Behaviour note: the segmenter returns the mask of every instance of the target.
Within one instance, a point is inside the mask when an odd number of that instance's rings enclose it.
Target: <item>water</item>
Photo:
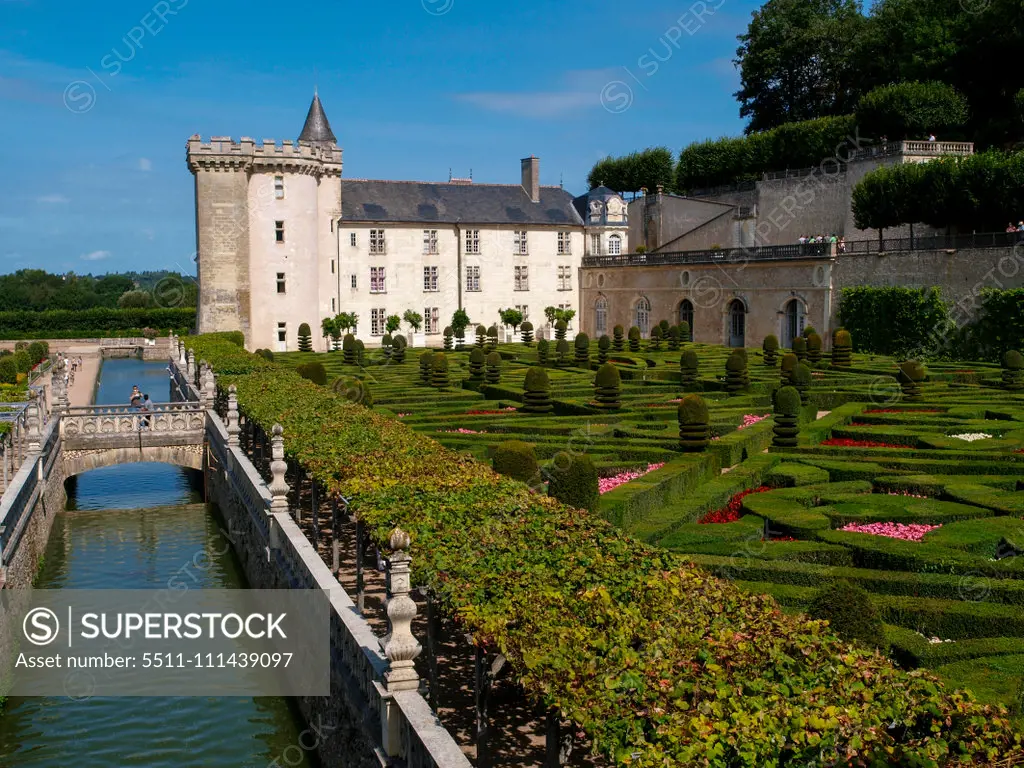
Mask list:
[[[112,768],[142,766],[149,768],[264,768],[270,765],[311,766],[310,756],[299,748],[302,725],[285,698],[109,698],[75,701],[64,698],[12,698],[0,716],[0,766],[43,768]],[[103,588],[164,589],[169,579],[184,568],[199,588],[245,588],[245,579],[234,556],[225,546],[218,519],[201,503],[201,474],[168,465],[142,463],[94,470],[68,482],[68,511],[57,514],[37,583],[38,588],[99,589]],[[125,404],[134,383],[158,402],[168,399],[168,377],[164,364],[121,359],[104,362],[96,398],[97,404]]]

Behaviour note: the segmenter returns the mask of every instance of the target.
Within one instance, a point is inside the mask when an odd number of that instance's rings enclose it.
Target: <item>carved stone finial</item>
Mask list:
[[[188,350],[186,362],[186,371],[189,382],[194,382],[195,372],[195,355],[194,350]]]
[[[216,398],[216,386],[215,375],[212,368],[207,366],[205,372],[205,377],[203,381],[203,399],[207,408],[213,408]]]
[[[40,452],[41,448],[41,437],[38,399],[38,395],[34,390],[30,390],[29,396],[30,400],[26,410],[26,452],[29,454],[35,454]]]
[[[239,415],[237,399],[237,387],[233,384],[229,386],[228,393],[227,423],[226,430],[228,434],[228,443],[229,447],[237,447],[240,445],[239,436],[241,429],[239,425]]]
[[[414,659],[420,654],[422,647],[411,632],[411,624],[417,613],[416,606],[410,595],[410,566],[411,558],[407,552],[410,545],[410,536],[397,527],[390,536],[392,552],[388,565],[391,596],[387,603],[387,613],[392,630],[383,649],[389,661],[389,669],[385,675],[388,691],[418,690],[419,679],[414,666]]]
[[[178,359],[179,365],[183,368],[187,368],[187,358],[186,349],[183,341],[179,340],[177,349],[178,353]]]
[[[290,488],[285,480],[285,474],[287,470],[287,464],[284,460],[283,428],[279,423],[273,426],[271,443],[272,453],[272,460],[270,465],[272,480],[268,488],[272,496],[271,512],[288,512],[287,494]]]

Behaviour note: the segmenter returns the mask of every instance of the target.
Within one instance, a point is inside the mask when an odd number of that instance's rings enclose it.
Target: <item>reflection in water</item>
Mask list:
[[[77,701],[66,698],[11,698],[0,717],[0,766],[43,768],[117,768],[124,765],[152,768],[261,768],[271,765],[311,766],[310,756],[298,748],[301,723],[283,698],[105,698]],[[68,483],[68,510],[56,516],[37,585],[41,588],[92,589],[111,588],[164,589],[175,575],[195,588],[244,588],[245,582],[237,561],[228,548],[217,518],[200,501],[202,474],[161,464],[132,464],[91,471]],[[114,360],[104,363],[97,403],[122,403],[135,383],[157,401],[167,400],[166,366],[131,360]]]

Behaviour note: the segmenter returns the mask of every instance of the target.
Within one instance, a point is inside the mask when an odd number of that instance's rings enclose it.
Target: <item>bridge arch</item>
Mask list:
[[[62,451],[64,475],[68,478],[96,469],[117,465],[136,463],[163,463],[190,469],[203,470],[203,444],[193,445],[154,446],[66,450]]]

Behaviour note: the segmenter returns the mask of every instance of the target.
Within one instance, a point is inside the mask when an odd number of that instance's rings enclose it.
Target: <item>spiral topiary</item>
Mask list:
[[[796,356],[799,362],[804,362],[807,358],[808,354],[807,349],[807,340],[802,336],[798,336],[793,339],[792,346],[792,351]]]
[[[671,351],[677,351],[680,347],[680,332],[678,326],[669,326],[667,337],[668,339],[668,349]]]
[[[1024,388],[1024,356],[1019,352],[1015,350],[1010,350],[1005,353],[1002,358],[1002,383],[1004,388],[1011,391],[1016,391]]]
[[[927,377],[927,373],[923,364],[918,361],[907,361],[900,364],[897,379],[902,389],[903,398],[908,401],[914,402],[923,400],[921,384]]]
[[[734,394],[742,391],[747,388],[747,365],[743,355],[737,353],[739,351],[733,351],[726,360],[726,389],[729,393]]]
[[[496,351],[492,351],[486,355],[486,380],[488,384],[495,385],[500,383],[502,356]]]
[[[850,334],[847,330],[840,329],[833,335],[833,346],[831,355],[832,361],[832,367],[839,369],[847,369],[851,366],[852,358],[852,339]]]
[[[408,346],[408,342],[405,336],[401,335],[393,337],[391,359],[393,363],[400,364],[405,362],[406,351]]]
[[[599,498],[599,483],[597,471],[590,457],[585,454],[563,452],[553,457],[549,472],[548,495],[569,506],[594,512],[596,512]]]
[[[488,351],[493,352],[497,349],[498,343],[498,330],[496,326],[492,325],[487,330],[487,337],[486,342]]]
[[[477,325],[475,331],[476,340],[475,344],[477,348],[483,349],[487,339],[487,329],[482,325]]]
[[[469,357],[469,366],[470,380],[479,381],[484,378],[485,355],[483,350],[475,346],[470,352]]]
[[[343,359],[345,364],[353,365],[357,363],[357,355],[356,338],[350,333],[345,335],[342,346],[343,352]]]
[[[332,383],[331,388],[334,393],[353,403],[369,408],[373,407],[373,399],[371,391],[365,381],[356,377],[348,376],[339,376]]]
[[[431,384],[434,388],[445,389],[449,386],[449,369],[447,357],[443,352],[433,354],[431,364]]]
[[[685,391],[697,384],[699,363],[696,352],[692,349],[684,349],[681,355],[680,361],[681,387]]]
[[[452,351],[454,343],[453,338],[453,331],[451,327],[445,327],[443,333],[443,347],[445,351]]]
[[[655,325],[651,330],[648,348],[655,351],[660,350],[662,335],[662,330],[660,325]]]
[[[776,447],[796,447],[798,442],[799,424],[799,416],[802,402],[800,393],[794,386],[785,386],[776,391],[774,397],[774,421],[772,445]]]
[[[793,369],[790,376],[790,383],[796,388],[800,395],[802,404],[807,406],[810,402],[809,391],[813,381],[811,370],[805,363],[798,363]]]
[[[706,403],[699,395],[691,394],[684,397],[678,406],[677,415],[679,426],[680,447],[685,452],[698,452],[706,449],[710,441],[709,411]]]
[[[298,351],[303,352],[312,352],[313,350],[311,329],[308,323],[301,323],[298,330]]]
[[[819,334],[812,332],[806,337],[807,351],[807,359],[811,364],[816,366],[821,362],[822,356],[823,344],[822,339]]]
[[[776,336],[771,334],[765,337],[762,347],[763,353],[763,361],[766,367],[775,367],[778,359],[779,342]]]
[[[601,364],[607,362],[611,345],[611,339],[605,334],[600,337],[598,341],[598,362]]]
[[[621,407],[621,378],[618,368],[610,363],[606,363],[599,368],[595,377],[595,406],[607,410],[613,410]]]
[[[555,339],[559,341],[566,339],[567,325],[566,320],[560,319],[556,321],[554,326],[555,332]]]
[[[791,353],[787,353],[782,356],[780,365],[781,383],[784,386],[790,383],[792,372],[799,362],[795,354]]]
[[[564,338],[563,338],[556,341],[556,366],[562,368],[568,367],[572,364],[572,359],[570,355],[570,343]]]
[[[553,409],[551,401],[550,382],[545,369],[537,366],[529,368],[524,381],[524,389],[523,406],[518,410],[525,413],[550,413]]]
[[[534,328],[530,321],[524,321],[519,327],[520,330],[522,343],[526,346],[530,346],[534,341],[533,332]]]
[[[668,332],[670,325],[669,321],[667,319],[663,319],[657,324],[660,329],[662,339],[667,338]]]
[[[639,328],[636,326],[632,326],[629,330],[628,334],[629,346],[629,350],[632,352],[640,352],[640,347],[641,333]]]
[[[542,338],[537,341],[537,351],[538,361],[540,365],[547,365],[549,361],[550,343],[547,339]]]
[[[692,341],[692,330],[689,323],[686,321],[679,322],[680,338],[680,342],[687,343]]]
[[[624,346],[624,328],[620,325],[615,325],[613,329],[613,344],[615,351],[623,352]]]
[[[431,381],[432,363],[433,351],[426,351],[421,354],[419,358],[420,378],[420,382],[425,385],[430,385]]]
[[[529,483],[539,475],[539,467],[533,445],[517,440],[511,440],[504,442],[497,446],[492,457],[492,467],[495,472],[519,481]]]
[[[574,361],[577,366],[589,368],[590,363],[589,356],[589,347],[590,341],[588,336],[584,333],[579,333],[575,338],[573,343],[574,347]]]

